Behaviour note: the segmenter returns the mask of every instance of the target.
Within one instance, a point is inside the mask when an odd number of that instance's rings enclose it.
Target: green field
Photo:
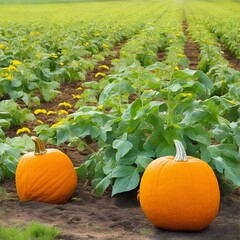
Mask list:
[[[41,108],[41,103],[53,101],[57,94],[62,83],[80,81],[84,89],[75,106],[75,113],[63,118],[60,115],[52,125],[42,123],[31,131],[50,143],[58,145],[68,142],[81,152],[86,146],[85,139],[88,138],[97,143],[100,150],[92,154],[87,161],[77,168],[80,177],[91,177],[94,189],[102,194],[108,186],[113,186],[113,194],[131,190],[137,187],[142,173],[152,159],[169,154],[174,154],[173,139],[178,139],[185,143],[189,154],[200,158],[209,163],[215,172],[235,185],[240,185],[239,171],[240,167],[239,150],[240,141],[239,120],[239,68],[233,68],[224,55],[227,50],[235,61],[239,61],[240,57],[239,45],[240,41],[240,3],[232,1],[184,1],[110,1],[62,3],[52,4],[42,0],[40,4],[2,4],[0,10],[0,94],[1,100],[0,143],[3,149],[9,144],[9,150],[0,156],[0,175],[2,179],[14,176],[18,159],[25,151],[21,140],[8,138],[7,131],[13,127],[24,128],[29,121],[36,120],[38,116],[34,115],[32,108],[37,105]],[[102,76],[102,81],[84,82],[87,72],[92,70],[107,58],[116,54],[115,48],[120,45],[119,59],[112,59],[113,67],[108,75],[100,72],[95,77]],[[198,47],[196,70],[189,70],[190,60],[184,47],[189,38],[196,43]],[[21,111],[17,110],[19,101],[25,104]],[[32,147],[28,136],[24,135],[27,146]],[[184,21],[189,35],[182,30]],[[159,60],[159,53],[163,53],[165,59]],[[21,3],[28,1],[9,1]],[[134,95],[135,99],[128,101]]]

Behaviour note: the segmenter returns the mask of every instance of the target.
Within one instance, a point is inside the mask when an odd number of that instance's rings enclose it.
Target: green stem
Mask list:
[[[166,116],[167,121],[166,119],[167,126],[170,126],[172,123],[174,108],[173,109],[171,102],[172,104],[172,92],[170,91],[168,91],[167,98],[167,118]],[[173,82],[173,71],[171,71],[170,76],[169,87]]]

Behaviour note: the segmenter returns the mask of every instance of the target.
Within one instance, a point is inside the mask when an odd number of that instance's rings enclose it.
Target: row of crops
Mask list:
[[[13,127],[24,127],[28,121],[37,120],[31,109],[43,101],[53,101],[61,83],[81,81],[83,91],[76,105],[75,112],[59,119],[54,126],[42,123],[32,131],[45,141],[57,145],[68,143],[80,151],[87,147],[93,152],[86,161],[76,168],[80,178],[90,178],[96,192],[101,194],[112,185],[112,195],[134,189],[138,186],[142,174],[149,163],[157,157],[175,154],[173,140],[178,139],[185,145],[188,154],[200,158],[209,163],[216,172],[221,182],[239,186],[240,156],[240,73],[229,66],[229,62],[223,57],[221,45],[230,51],[236,58],[240,59],[239,46],[240,16],[236,8],[240,8],[238,4],[220,5],[216,8],[211,2],[206,10],[197,2],[186,4],[180,3],[174,4],[163,2],[138,3],[130,2],[123,4],[116,2],[107,3],[43,5],[39,12],[35,5],[24,6],[21,12],[12,7],[1,6],[0,12],[4,17],[0,21],[0,144],[0,179],[13,177],[20,156],[34,147],[29,134],[11,138],[6,136],[7,130]],[[107,75],[103,74],[101,80],[85,81],[86,73],[107,57],[115,54],[112,49],[120,44],[120,57],[112,61],[111,73]],[[182,23],[186,20],[190,37],[198,44],[200,52],[198,70],[189,70],[189,59],[185,56],[184,48],[187,38],[184,34]],[[92,150],[86,138],[98,144],[98,152]],[[159,52],[164,53],[164,60],[158,61]],[[25,108],[19,106],[18,102],[24,103]],[[227,6],[229,14],[224,15]]]

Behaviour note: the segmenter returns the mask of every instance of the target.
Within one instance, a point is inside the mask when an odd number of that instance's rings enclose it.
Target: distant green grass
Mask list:
[[[26,4],[39,3],[37,4],[42,3],[65,3],[82,2],[98,2],[111,1],[109,0],[0,0],[0,4]],[[110,0],[113,1],[115,0]]]
[[[38,223],[32,223],[26,228],[18,228],[10,227],[4,228],[6,227],[0,227],[0,239],[3,240],[27,240],[31,239],[40,240],[52,240],[56,238],[59,234],[59,231],[55,228],[50,226],[46,226]]]

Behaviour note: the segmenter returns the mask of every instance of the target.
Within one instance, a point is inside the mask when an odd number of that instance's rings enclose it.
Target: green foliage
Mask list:
[[[0,139],[0,180],[2,180],[5,178],[13,178],[15,174],[16,168],[18,161],[23,154],[30,150],[33,150],[34,146],[34,145],[30,137],[26,135],[24,135],[20,137],[11,138],[7,138],[3,140]]]
[[[59,127],[50,130],[41,128],[38,135],[46,140],[51,136],[53,143],[58,144],[68,141],[73,144],[79,144],[77,148],[81,149],[87,145],[83,143],[85,137],[90,137],[99,144],[99,151],[92,154],[88,160],[76,169],[80,178],[90,178],[96,192],[102,194],[108,187],[112,185],[112,195],[135,189],[138,185],[142,174],[147,165],[154,159],[158,157],[175,154],[173,139],[179,139],[186,145],[188,154],[202,159],[209,163],[217,172],[221,173],[235,184],[239,186],[240,180],[237,174],[240,168],[238,147],[239,143],[239,117],[235,117],[236,122],[231,122],[224,118],[228,113],[222,109],[227,110],[226,105],[229,101],[224,97],[210,96],[215,88],[212,82],[202,71],[173,71],[169,85],[163,89],[144,92],[135,100],[131,103],[125,103],[120,100],[119,104],[123,108],[122,111],[115,111],[114,104],[112,110],[107,114],[95,107],[86,107],[69,116],[68,120]],[[103,93],[115,85],[118,90],[113,92],[119,94],[119,80],[117,79],[103,89]],[[101,94],[102,102],[111,103],[107,100],[114,97],[107,94]],[[239,103],[232,114],[238,114]],[[162,68],[162,63],[157,67]]]
[[[52,240],[56,238],[59,234],[59,231],[55,228],[50,226],[46,226],[38,223],[31,223],[25,228],[4,227],[0,227],[0,239],[3,240],[28,240],[26,239]]]
[[[35,117],[28,108],[21,108],[14,100],[10,99],[11,100],[4,100],[0,102],[0,118],[1,116],[0,123],[0,128],[7,129],[11,126],[21,126],[24,122],[29,121],[31,121],[35,119]]]

